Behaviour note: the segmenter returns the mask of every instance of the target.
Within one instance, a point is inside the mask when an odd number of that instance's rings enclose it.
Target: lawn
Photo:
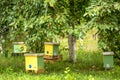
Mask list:
[[[49,63],[45,63],[45,68],[46,72],[42,74],[34,74],[34,72],[27,73],[25,72],[25,68],[24,64],[25,64],[24,58],[23,56],[19,57],[11,57],[5,58],[2,54],[0,57],[1,61],[0,62],[0,80],[120,80],[120,76],[119,78],[120,73],[119,70],[120,72],[119,60],[115,60],[115,65],[113,69],[109,70],[105,70],[103,67],[102,55],[101,52],[93,52],[77,51],[77,61],[76,63],[72,63],[68,61],[67,51],[63,51],[62,54],[63,54],[63,58],[62,62],[57,62],[53,64]]]

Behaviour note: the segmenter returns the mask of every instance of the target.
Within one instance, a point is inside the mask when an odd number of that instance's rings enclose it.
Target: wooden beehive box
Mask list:
[[[24,54],[25,58],[25,65],[26,71],[34,70],[35,72],[36,73],[44,71],[44,65],[43,54]]]
[[[14,46],[14,53],[25,53],[26,51],[26,44],[25,46],[24,42],[13,42]]]
[[[45,48],[44,52],[45,50],[44,55],[54,56],[59,55],[59,43],[47,42],[43,43],[45,44]]]

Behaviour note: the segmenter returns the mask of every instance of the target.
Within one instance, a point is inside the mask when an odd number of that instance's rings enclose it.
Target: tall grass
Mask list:
[[[19,57],[7,57],[7,58],[3,56],[0,55],[0,73],[8,72],[6,73],[15,72],[19,72],[24,71],[25,65],[25,61],[23,56]]]
[[[68,62],[68,55],[67,57],[68,51],[64,51],[62,52],[63,56],[63,58],[62,62],[57,62],[53,64],[49,63],[45,63],[45,67],[46,73],[37,75],[31,72],[32,73],[25,73],[25,65],[24,56],[18,57],[11,57],[5,58],[4,56],[0,56],[0,80],[120,80],[119,78],[120,72],[119,74],[120,69],[119,65],[115,65],[114,69],[110,70],[104,70],[103,65],[102,56],[101,52],[87,52],[81,50],[77,51],[77,61],[76,63],[72,63]]]
[[[103,60],[102,61],[103,57],[102,52],[101,51],[97,52],[99,51],[95,52],[88,52],[81,50],[80,49],[77,53],[77,60],[79,63],[81,68],[83,68],[83,67],[87,69],[101,69],[102,68]]]

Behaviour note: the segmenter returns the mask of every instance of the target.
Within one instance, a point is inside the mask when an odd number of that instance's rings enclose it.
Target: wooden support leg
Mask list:
[[[38,74],[39,71],[38,70],[34,70],[34,73],[37,74]]]

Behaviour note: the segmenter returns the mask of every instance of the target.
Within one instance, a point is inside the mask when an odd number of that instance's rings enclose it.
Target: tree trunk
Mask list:
[[[70,62],[74,62],[75,64],[76,60],[76,38],[71,34],[68,35],[68,39],[69,51],[69,60]]]

